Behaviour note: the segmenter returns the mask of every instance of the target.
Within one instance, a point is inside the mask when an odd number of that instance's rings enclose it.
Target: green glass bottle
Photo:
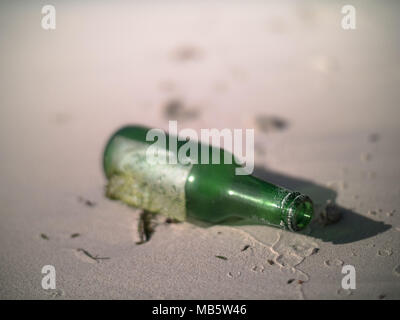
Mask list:
[[[236,175],[234,170],[240,166],[234,159],[231,163],[224,163],[224,159],[231,154],[225,150],[209,146],[204,149],[205,145],[194,141],[177,141],[176,137],[166,135],[165,147],[157,149],[156,154],[166,159],[177,158],[177,151],[186,144],[190,143],[197,148],[199,161],[184,163],[177,161],[171,163],[148,161],[148,153],[149,147],[154,146],[154,141],[147,139],[150,128],[138,126],[128,126],[122,128],[112,135],[106,146],[104,153],[104,169],[108,182],[106,192],[108,197],[120,200],[130,205],[167,216],[180,221],[184,221],[189,217],[214,223],[218,223],[230,217],[241,217],[261,224],[265,224],[295,231],[303,229],[310,221],[313,215],[313,204],[310,198],[298,192],[294,192],[259,179],[251,175]],[[208,149],[209,164],[204,164],[204,158],[201,158],[201,151]],[[220,163],[216,164],[211,158],[215,150],[219,151]]]

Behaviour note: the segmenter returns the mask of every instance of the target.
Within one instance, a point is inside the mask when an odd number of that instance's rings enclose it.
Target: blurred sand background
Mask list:
[[[400,299],[400,178],[399,155],[400,121],[399,2],[375,1],[236,1],[53,1],[57,14],[57,30],[47,32],[41,28],[41,9],[48,1],[2,1],[0,5],[0,158],[0,299],[95,299],[99,298],[224,299],[237,298],[276,299]],[[317,205],[317,213],[323,212],[328,200],[336,203],[342,217],[339,222],[323,227],[317,220],[302,234],[298,235],[263,226],[200,226],[192,223],[168,224],[161,218],[151,241],[137,246],[138,211],[104,198],[105,179],[100,165],[103,147],[110,134],[123,124],[132,123],[167,129],[173,104],[180,106],[172,110],[180,128],[256,128],[256,175],[310,195]],[[357,29],[348,31],[341,29],[341,7],[347,3],[357,9]],[[341,267],[352,264],[357,270],[357,289],[349,291],[341,289]],[[42,290],[42,267],[49,264],[56,266],[57,290]]]

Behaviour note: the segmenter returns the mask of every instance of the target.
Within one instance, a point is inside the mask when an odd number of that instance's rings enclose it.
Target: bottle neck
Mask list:
[[[313,207],[311,200],[298,192],[294,192],[259,179],[250,175],[235,175],[234,166],[220,165],[194,165],[185,184],[188,215],[200,219],[212,222],[217,222],[232,216],[239,217],[262,224],[266,224],[295,231],[301,230],[308,224],[312,217]]]
[[[238,214],[244,218],[249,218],[260,223],[272,225],[291,230],[292,231],[298,231],[304,228],[310,221],[313,215],[313,205],[310,198],[298,192],[291,191],[281,187],[259,179],[250,175],[248,176],[235,176],[231,187],[228,193],[228,200],[243,208],[243,210],[238,210]]]

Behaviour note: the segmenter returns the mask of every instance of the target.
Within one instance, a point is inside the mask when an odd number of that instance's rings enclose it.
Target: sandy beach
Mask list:
[[[1,151],[0,182],[0,299],[400,299],[400,117],[399,6],[398,2],[351,1],[357,12],[357,29],[345,31],[341,26],[341,2],[298,1],[202,2],[160,1],[66,2],[56,0],[52,2],[57,11],[57,27],[50,31],[41,29],[41,1],[25,3],[5,1],[0,4],[0,66],[0,141]],[[236,223],[210,225],[196,221],[170,223],[160,215],[151,240],[139,245],[138,227],[140,211],[104,197],[106,182],[102,167],[102,157],[105,144],[112,133],[124,124],[137,124],[166,129],[172,116],[177,119],[179,128],[255,129],[255,175],[266,180],[309,195],[316,205],[316,219],[302,232],[294,233],[267,226]],[[53,265],[56,271],[56,290],[44,290],[41,285],[44,265]],[[356,271],[356,290],[342,289],[344,265],[353,265]],[[327,213],[338,214],[340,219],[328,225],[321,219]],[[171,111],[172,103],[180,105]]]

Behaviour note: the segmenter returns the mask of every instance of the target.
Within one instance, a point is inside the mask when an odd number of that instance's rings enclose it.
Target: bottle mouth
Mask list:
[[[289,202],[286,208],[283,209],[286,211],[286,225],[289,230],[294,231],[299,231],[305,228],[309,223],[312,219],[314,210],[313,201],[307,196],[303,195],[299,193],[295,193],[297,194],[293,200]]]

